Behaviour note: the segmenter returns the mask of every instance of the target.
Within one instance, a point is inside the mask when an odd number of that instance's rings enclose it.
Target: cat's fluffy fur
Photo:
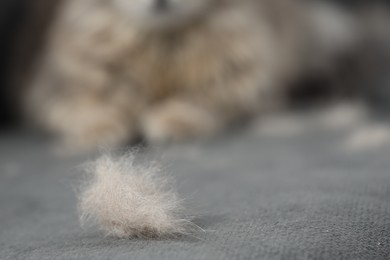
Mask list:
[[[300,37],[297,31],[299,19],[295,12],[296,6],[287,0],[201,0],[168,1],[174,11],[167,9],[157,11],[153,9],[152,1],[132,0],[128,1],[114,0],[67,0],[64,5],[62,12],[53,27],[47,52],[38,71],[34,85],[28,96],[28,111],[39,124],[63,137],[65,142],[80,148],[92,148],[98,145],[116,145],[134,138],[140,134],[150,141],[161,141],[183,139],[213,134],[235,119],[252,114],[260,108],[266,108],[275,102],[274,96],[297,68],[296,56],[299,52],[297,42]]]
[[[124,238],[139,237],[151,238],[154,237],[173,236],[188,233],[192,225],[188,218],[184,215],[182,203],[173,189],[171,181],[167,177],[162,175],[160,168],[156,164],[150,163],[144,163],[138,164],[134,163],[134,155],[131,154],[116,158],[110,155],[103,156],[91,164],[87,168],[88,175],[87,182],[83,185],[79,205],[82,224],[91,223],[96,224],[108,235]]]
[[[37,73],[34,85],[28,96],[28,111],[42,127],[59,134],[70,147],[82,148],[93,148],[99,145],[116,145],[134,139],[140,135],[153,142],[184,139],[211,135],[236,120],[280,105],[280,93],[307,63],[305,58],[311,55],[306,52],[311,47],[307,40],[313,36],[307,31],[318,30],[308,27],[310,16],[299,0],[170,0],[166,1],[150,0],[67,0],[59,17],[53,27],[47,52]],[[329,37],[336,36],[341,32],[327,32]],[[323,46],[323,51],[335,51],[327,46]],[[348,43],[348,39],[341,35],[341,40]],[[319,55],[322,51],[318,48],[314,51]]]

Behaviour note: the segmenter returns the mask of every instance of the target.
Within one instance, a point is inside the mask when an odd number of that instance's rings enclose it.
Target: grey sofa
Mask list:
[[[276,138],[259,136],[249,131],[242,131],[209,141],[158,148],[147,148],[141,155],[147,158],[160,158],[166,165],[167,171],[176,178],[180,195],[185,199],[195,224],[204,229],[191,236],[185,236],[174,239],[136,240],[106,237],[96,229],[90,228],[82,229],[78,223],[76,186],[80,178],[78,165],[94,156],[74,157],[59,157],[51,154],[47,143],[23,133],[2,134],[0,141],[0,259],[223,259],[390,259],[390,147],[385,147],[368,151],[348,152],[340,147],[345,136],[342,132],[334,133],[311,131],[301,135]]]

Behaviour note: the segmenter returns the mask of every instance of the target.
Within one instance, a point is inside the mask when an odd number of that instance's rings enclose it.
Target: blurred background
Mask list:
[[[28,81],[31,74],[31,70],[39,58],[44,45],[48,30],[58,10],[62,0],[2,0],[0,4],[0,122],[0,129],[7,129],[20,127],[21,120],[20,105],[20,98],[24,86],[28,85]],[[301,101],[312,103],[324,99],[324,97],[334,94],[334,88],[329,87],[332,83],[324,78],[310,78],[298,83],[296,88],[293,88],[290,94],[293,99],[298,101],[299,106]],[[383,112],[387,111],[386,107],[390,106],[390,92],[388,87],[372,87],[373,84],[378,86],[389,85],[387,77],[388,67],[386,68],[380,68],[376,75],[377,81],[373,82],[372,76],[368,81],[369,89],[366,94],[368,99],[372,104],[374,108],[378,107]],[[323,0],[328,1],[336,2],[348,8],[355,8],[376,3],[390,3],[388,0]],[[341,69],[339,73],[344,73],[351,68],[351,63],[346,62],[344,65],[346,69]],[[312,85],[316,85],[315,89]]]
[[[0,3],[0,105],[0,122],[2,128],[15,127],[20,123],[20,115],[19,106],[21,89],[25,84],[31,68],[39,55],[45,40],[46,33],[60,3],[60,0],[49,1],[47,0],[2,0]]]

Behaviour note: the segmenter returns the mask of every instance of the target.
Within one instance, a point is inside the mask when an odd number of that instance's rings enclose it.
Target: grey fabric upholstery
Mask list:
[[[186,144],[146,151],[144,156],[163,158],[171,175],[176,178],[180,194],[186,199],[196,224],[205,230],[192,237],[181,237],[176,239],[144,240],[118,239],[107,237],[93,229],[81,229],[78,222],[76,186],[79,175],[78,165],[88,158],[62,158],[51,155],[45,143],[23,133],[3,135],[0,140],[0,259],[185,259],[372,259],[390,259],[390,149],[386,148],[368,152],[348,153],[339,148],[343,135],[314,132],[299,136],[280,138],[263,138],[244,132],[197,144]]]

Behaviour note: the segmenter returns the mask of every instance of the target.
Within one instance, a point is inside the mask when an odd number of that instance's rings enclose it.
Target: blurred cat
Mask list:
[[[26,97],[28,114],[40,127],[58,134],[67,146],[74,149],[92,149],[98,146],[116,146],[141,136],[150,142],[164,142],[209,136],[222,130],[236,121],[283,106],[284,92],[293,81],[307,71],[308,66],[317,68],[331,67],[335,56],[346,50],[350,50],[358,42],[359,28],[355,20],[334,9],[292,0],[67,0],[51,31],[46,53],[36,73],[34,83]]]

